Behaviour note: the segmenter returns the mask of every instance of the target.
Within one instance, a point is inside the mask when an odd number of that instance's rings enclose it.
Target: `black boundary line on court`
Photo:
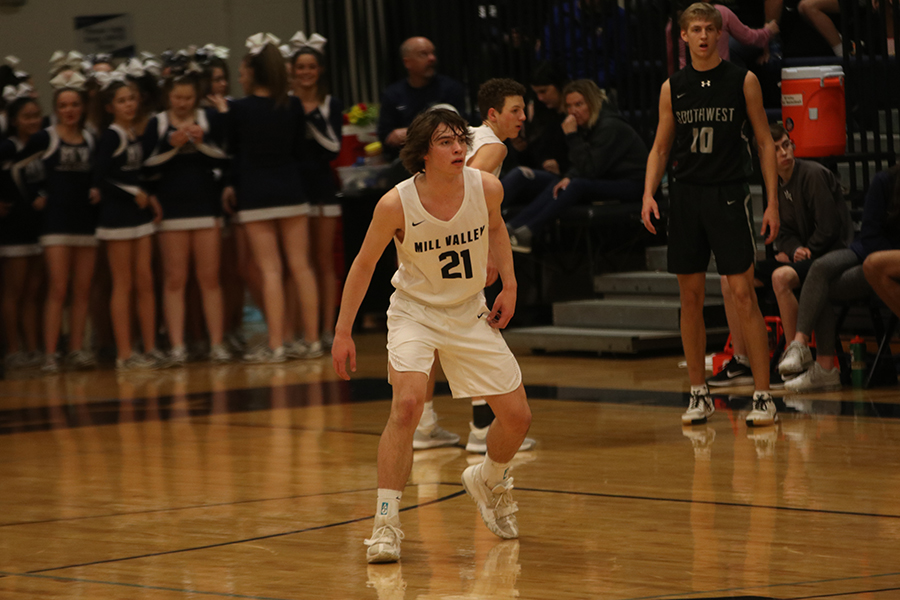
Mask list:
[[[817,514],[831,514],[835,515],[879,518],[900,519],[900,515],[879,514],[832,510],[812,509],[799,507],[764,505],[757,505],[742,503],[711,501],[699,501],[688,499],[653,497],[595,492],[584,492],[521,487],[517,486],[516,490],[542,493],[566,495],[585,496],[629,500],[640,500],[692,504],[700,504],[741,508],[762,508],[766,509]],[[444,485],[453,485],[446,482]]]
[[[220,413],[212,413],[209,406],[199,406],[196,402],[205,403],[214,392],[195,392],[182,395],[143,396],[123,401],[115,398],[87,401],[83,398],[59,397],[65,404],[0,409],[0,435],[52,430],[56,428],[75,428],[119,424],[112,417],[116,415],[122,402],[128,402],[139,415],[134,422],[145,422],[149,420],[167,421],[172,419],[171,410],[173,397],[195,402],[187,410],[186,418],[264,411],[272,408],[266,401],[274,387],[228,389],[223,392],[230,398],[226,408]],[[525,385],[528,396],[539,400],[584,402],[636,406],[680,407],[685,405],[688,394],[684,392],[542,385]],[[336,383],[338,392],[337,402],[327,402],[322,405],[329,405],[391,400],[391,389],[386,380],[377,378],[363,378],[344,382],[321,382],[288,384],[276,387],[293,394],[285,407],[289,409],[308,407],[307,390],[312,386],[326,385],[332,393]],[[811,395],[803,395],[804,400],[840,405],[840,413],[833,416],[850,415],[883,418],[900,418],[900,404],[882,401],[821,400]],[[739,409],[750,403],[750,397],[725,394],[712,394],[730,409]],[[145,411],[148,401],[155,401],[158,405],[156,418],[148,417]],[[782,413],[798,412],[785,406],[783,398],[774,398],[778,409]],[[436,394],[443,395],[450,393],[446,382],[439,382]],[[79,420],[84,414],[75,415],[79,407],[87,409],[89,418],[86,422]],[[854,413],[861,407],[867,408],[866,414],[860,415]],[[59,416],[66,418],[66,422],[60,423]]]
[[[243,539],[204,545],[195,547],[149,553],[133,556],[100,560],[96,561],[28,571],[23,574],[33,575],[68,569],[86,567],[127,561],[210,549],[300,534],[347,525],[374,519],[374,515],[334,523],[330,523],[306,528]],[[423,503],[405,507],[399,512],[404,512],[439,503],[456,498],[466,493],[463,489],[451,494]]]
[[[194,510],[265,502],[290,500],[340,495],[377,490],[377,488],[362,488],[351,490],[345,490],[315,494],[299,495],[280,497],[241,500],[229,502],[185,506],[136,511],[130,511],[54,519],[6,523],[0,523],[0,528],[19,526],[24,526],[67,522],[103,518],[112,518],[148,514],[174,512],[185,510]]]

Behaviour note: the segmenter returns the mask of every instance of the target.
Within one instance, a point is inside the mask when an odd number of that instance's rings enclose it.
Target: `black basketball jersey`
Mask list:
[[[713,185],[745,181],[753,171],[749,140],[749,125],[743,87],[747,71],[727,61],[723,61],[716,67],[708,71],[697,71],[690,64],[670,77],[671,100],[675,122],[675,138],[672,151],[672,171],[676,180],[699,185]]]

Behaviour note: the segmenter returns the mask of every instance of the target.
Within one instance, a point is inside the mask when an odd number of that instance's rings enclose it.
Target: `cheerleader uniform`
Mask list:
[[[306,196],[311,200],[310,216],[341,217],[341,206],[337,199],[337,187],[329,164],[341,151],[343,118],[341,101],[328,95],[318,107],[305,115],[306,123],[306,131],[303,152],[300,159],[300,176]]]
[[[93,179],[92,173],[95,143],[94,137],[86,130],[82,131],[82,144],[69,144],[60,138],[55,127],[50,127],[33,135],[20,154],[23,158],[14,168],[14,173],[33,164],[42,164],[46,174],[44,186],[47,200],[42,217],[42,231],[39,242],[43,246],[53,246],[57,245],[90,247],[97,246],[96,231],[100,207],[90,203],[90,190]]]
[[[13,172],[14,158],[20,153],[24,146],[16,136],[0,142],[0,197],[0,201],[11,205],[6,216],[0,219],[0,257],[27,257],[41,254],[39,239],[41,228],[41,216],[39,211],[35,210],[32,203],[37,196],[46,196],[43,190],[44,168],[39,161],[29,165],[18,173],[16,178]]]
[[[203,143],[197,144],[189,142],[177,149],[169,143],[169,136],[178,130],[168,122],[168,112],[161,112],[149,121],[143,138],[144,165],[151,174],[149,178],[150,188],[161,204],[163,217],[158,229],[162,231],[190,230],[211,228],[221,223],[221,188],[215,177],[214,169],[226,158],[219,146],[223,133],[221,115],[209,109],[196,109],[195,121],[204,131]]]
[[[96,154],[94,176],[94,186],[100,189],[101,196],[99,222],[96,232],[97,238],[103,240],[127,240],[136,239],[153,234],[156,228],[153,222],[153,213],[150,206],[140,209],[134,199],[140,191],[140,174],[143,162],[143,154],[141,142],[138,138],[131,140],[127,132],[116,124],[112,124],[103,134],[99,142]]]
[[[228,115],[229,140],[228,147],[234,158],[230,174],[237,196],[237,208],[236,221],[242,223],[291,217],[308,214],[310,206],[305,200],[302,192],[298,161],[303,152],[306,129],[302,105],[296,97],[288,97],[287,106],[277,107],[273,98],[252,95],[230,103]]]

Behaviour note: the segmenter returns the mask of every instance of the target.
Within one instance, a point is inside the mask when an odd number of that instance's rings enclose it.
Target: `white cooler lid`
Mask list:
[[[787,68],[782,68],[782,80],[815,79],[820,79],[824,77],[841,77],[844,75],[842,66],[838,65],[828,65],[824,66],[815,66]]]

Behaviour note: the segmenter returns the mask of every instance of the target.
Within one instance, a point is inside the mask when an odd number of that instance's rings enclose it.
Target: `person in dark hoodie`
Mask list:
[[[637,202],[641,201],[648,149],[639,135],[610,105],[606,93],[591,80],[576,80],[567,85],[563,93],[568,114],[561,126],[566,136],[571,166],[560,181],[547,186],[528,206],[507,223],[513,251],[530,253],[532,238],[544,224],[554,219],[566,208],[575,204],[614,199],[626,202]]]

